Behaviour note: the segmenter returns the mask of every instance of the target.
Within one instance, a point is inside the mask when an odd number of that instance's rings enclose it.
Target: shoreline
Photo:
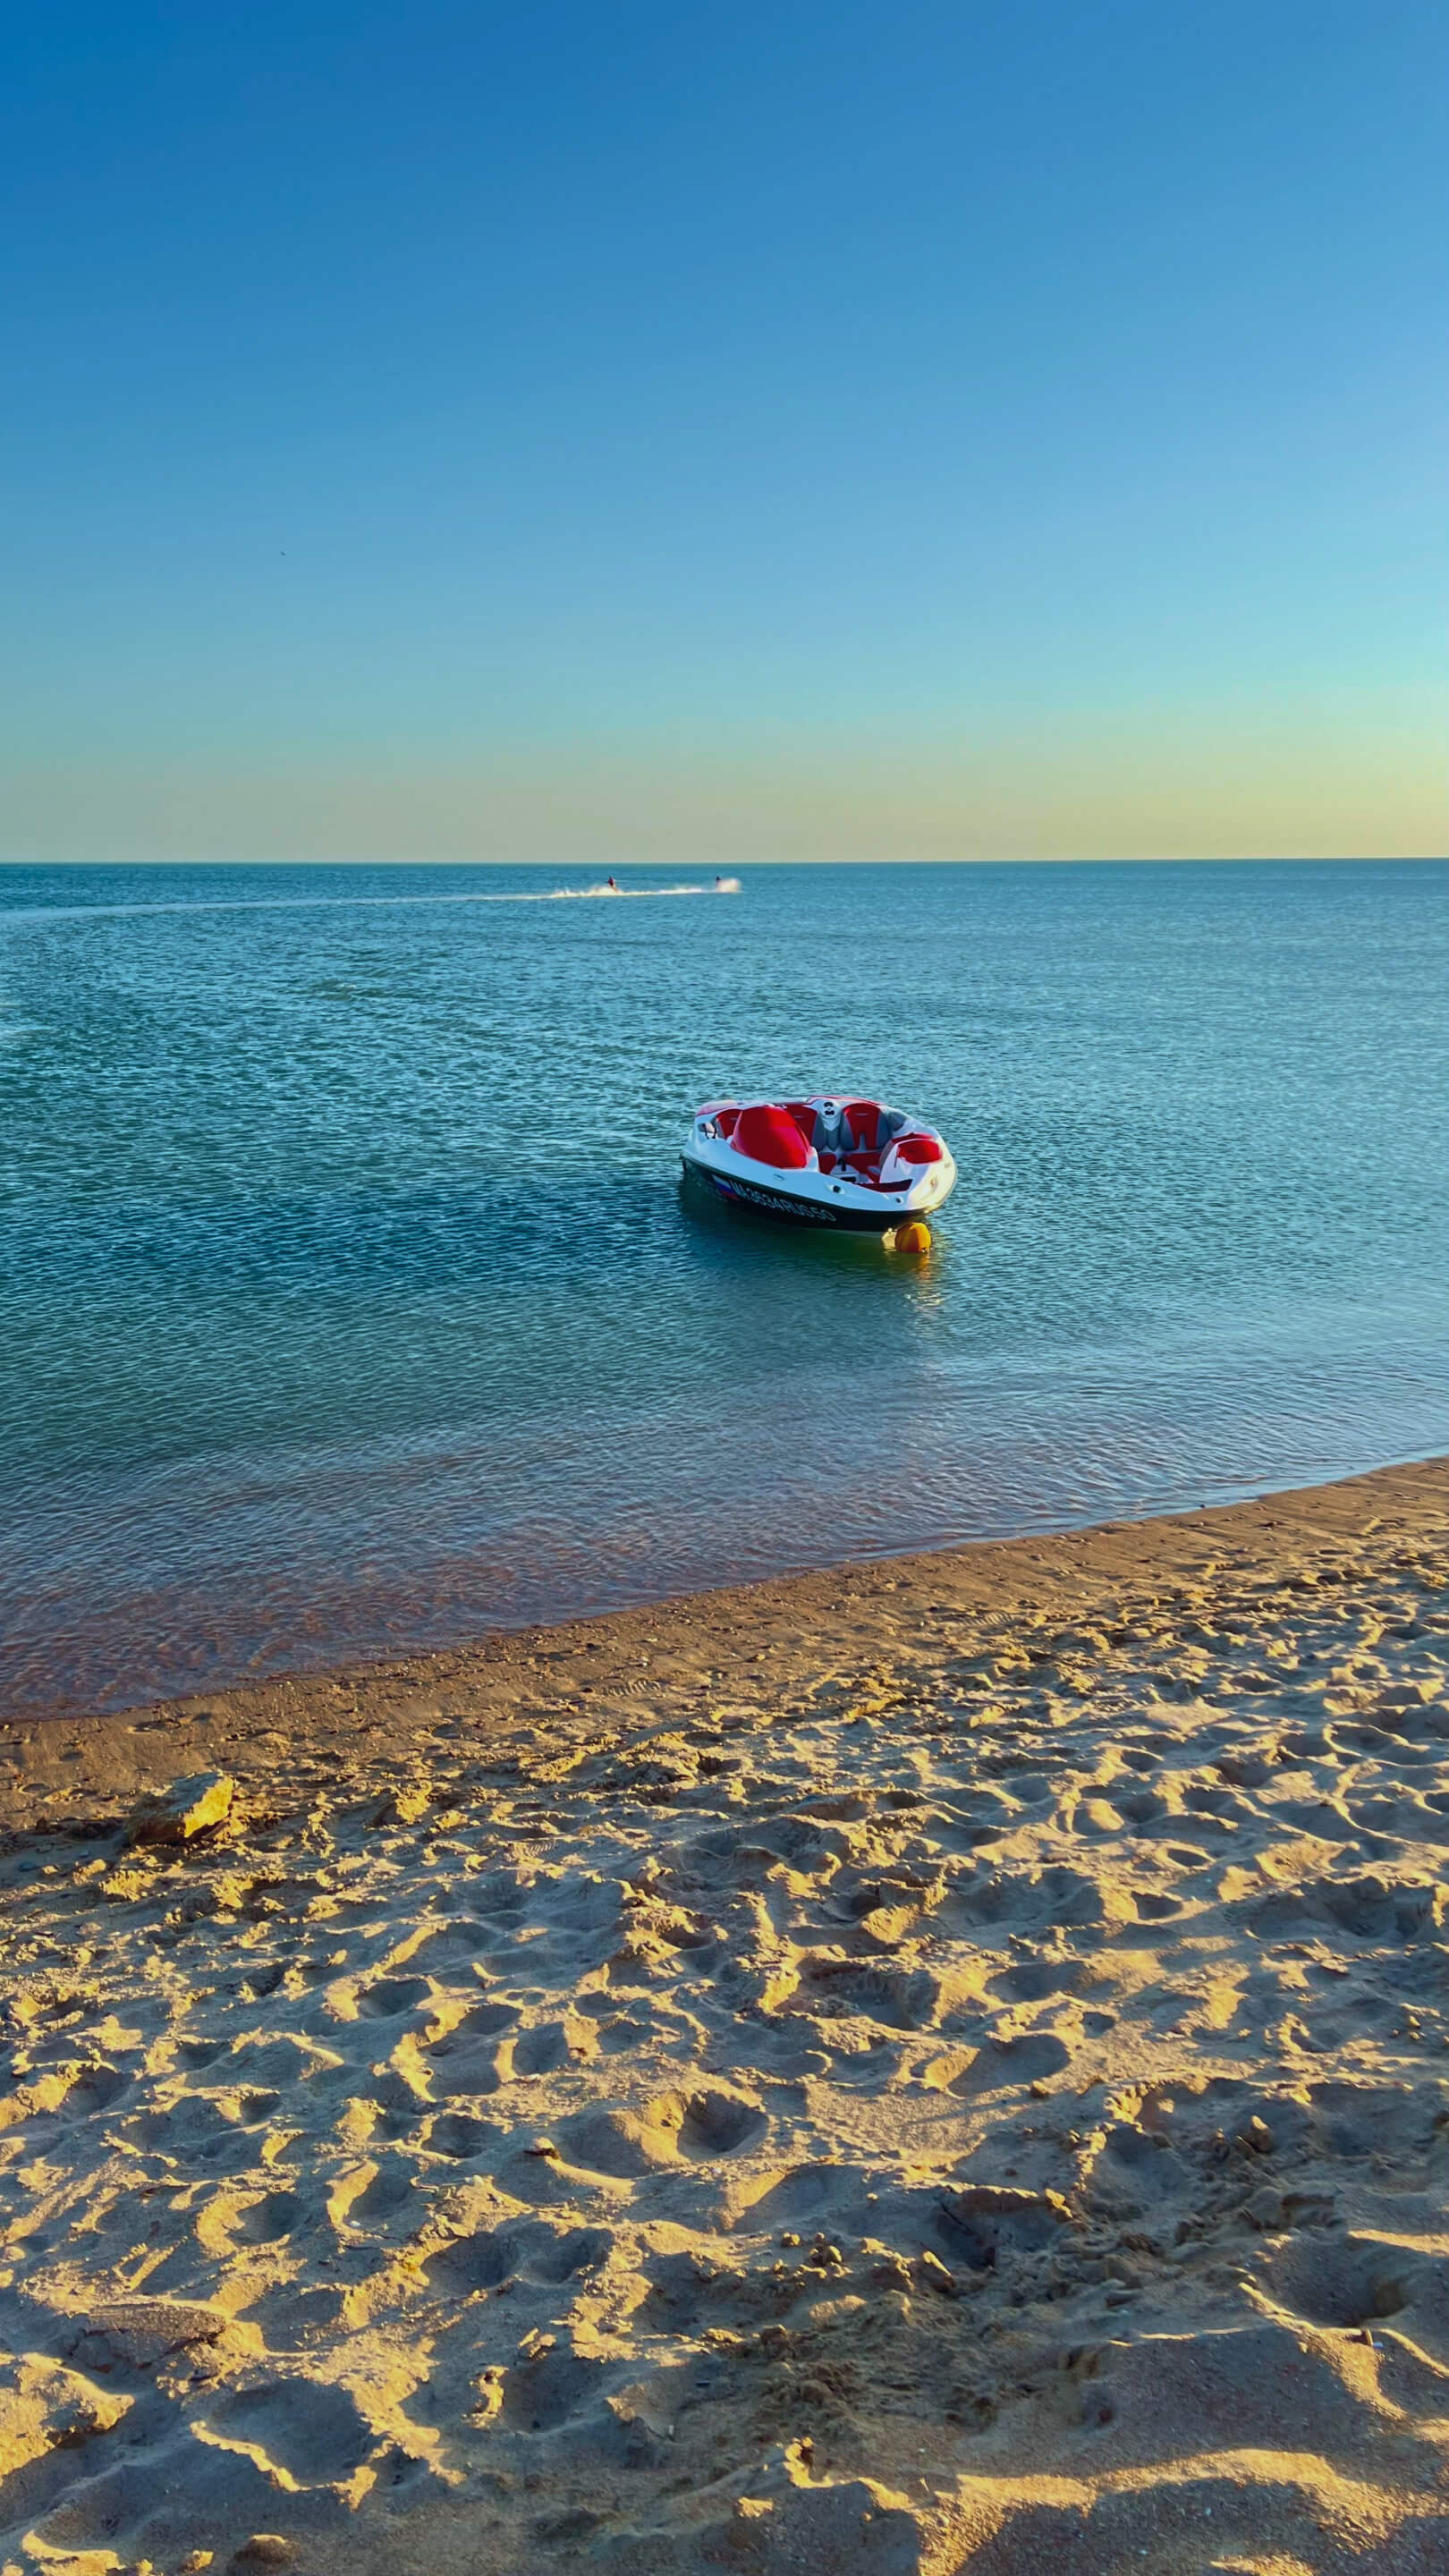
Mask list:
[[[365,1612],[347,1595],[326,1603],[320,1615],[331,1635],[318,1636],[318,1606],[304,1589],[275,1619],[276,1634],[265,1641],[256,1622],[200,1582],[183,1592],[133,1593],[49,1638],[26,1627],[27,1580],[13,1571],[3,1596],[12,1613],[9,1630],[0,1615],[0,1728],[128,1719],[154,1709],[176,1710],[287,1683],[322,1685],[475,1657],[501,1639],[571,1630],[709,1600],[731,1598],[805,1580],[979,1555],[986,1550],[1088,1538],[1094,1533],[1193,1521],[1203,1514],[1356,1485],[1366,1477],[1434,1463],[1432,1458],[1361,1465],[1280,1487],[1236,1479],[1216,1488],[1194,1480],[1179,1499],[1138,1498],[1131,1503],[954,1536],[866,1544],[838,1555],[805,1553],[737,1571],[715,1583],[701,1570],[643,1573],[636,1562],[627,1581],[612,1567],[591,1599],[575,1565],[564,1579],[537,1584],[516,1568],[488,1580],[495,1606],[486,1609],[474,1597],[481,1569],[464,1564],[424,1605],[384,1585],[374,1589]]]
[[[1449,2537],[1449,1458],[1237,1504],[790,1576],[344,1672],[282,1678],[101,1717],[1,1724],[0,2564],[25,2576],[293,2567],[305,2576],[518,2576],[539,2565],[624,2576],[1027,2576],[1030,2571],[1439,2576]],[[134,1840],[137,1802],[212,1771],[232,1782],[230,1809],[188,1843]]]
[[[411,1699],[437,1692],[475,1694],[480,1711],[507,1725],[528,1716],[613,1724],[630,1713],[616,1686],[638,1680],[636,1657],[660,1644],[667,1654],[693,1656],[703,1633],[717,1634],[726,1671],[756,1659],[755,1626],[764,1623],[774,1639],[813,1633],[832,1646],[837,1603],[855,1619],[861,1660],[872,1654],[866,1603],[893,1593],[896,1616],[947,1593],[960,1614],[995,1617],[1035,1601],[1068,1603],[1080,1587],[1174,1573],[1186,1580],[1223,1549],[1348,1536],[1368,1517],[1449,1499],[1448,1455],[1372,1469],[1350,1477],[1183,1510],[844,1561],[562,1618],[483,1630],[474,1641],[295,1670],[129,1702],[120,1710],[69,1706],[0,1714],[0,1757],[9,1749],[12,1796],[52,1788],[87,1795],[113,1774],[116,1788],[139,1793],[151,1782],[155,1764],[126,1765],[124,1739],[141,1728],[198,1757],[222,1747],[234,1766],[250,1733],[314,1722],[329,1739],[355,1724],[372,1736],[389,1724],[408,1725]],[[541,1655],[570,1659],[576,1652],[603,1657],[579,1674],[580,1690],[549,1696],[528,1681]],[[80,1761],[32,1760],[61,1728],[75,1729]],[[11,1818],[0,1781],[0,1832]]]

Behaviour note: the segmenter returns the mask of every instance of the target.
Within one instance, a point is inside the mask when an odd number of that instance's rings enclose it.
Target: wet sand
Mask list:
[[[291,2565],[319,2576],[491,2576],[547,2568],[1107,2576],[1444,2575],[1449,2546],[1449,1460],[1228,1509],[797,1577],[359,1672],[274,1682],[111,1718],[0,1728],[6,2066],[0,2103],[0,2569],[89,2575]],[[235,1780],[230,1814],[184,1847],[127,1842],[138,1799],[204,1771]]]

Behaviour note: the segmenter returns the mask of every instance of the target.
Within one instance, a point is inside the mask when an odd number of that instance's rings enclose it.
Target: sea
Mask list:
[[[368,1660],[800,1567],[1215,1503],[1449,1449],[1449,862],[756,866],[723,891],[684,855],[675,869],[617,869],[618,897],[585,867],[108,865],[0,868],[0,1706],[10,1715],[109,1710],[267,1674]],[[682,1184],[678,1148],[700,1100],[827,1089],[879,1096],[945,1131],[961,1175],[924,1260],[729,1214]]]

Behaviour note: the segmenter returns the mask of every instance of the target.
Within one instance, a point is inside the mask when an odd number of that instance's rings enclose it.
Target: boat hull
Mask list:
[[[831,1201],[790,1188],[788,1176],[768,1180],[741,1173],[725,1172],[684,1152],[681,1156],[682,1169],[724,1203],[775,1221],[814,1230],[881,1236],[916,1218],[932,1216],[947,1194],[944,1190],[931,1205],[910,1205],[907,1195],[887,1206]]]

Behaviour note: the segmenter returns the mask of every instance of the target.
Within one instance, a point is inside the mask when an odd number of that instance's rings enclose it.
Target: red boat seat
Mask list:
[[[791,1111],[778,1103],[751,1104],[740,1111],[731,1140],[735,1148],[752,1159],[779,1169],[803,1169],[811,1163],[814,1155]]]
[[[849,1143],[857,1151],[873,1152],[882,1140],[880,1134],[881,1109],[879,1103],[868,1100],[853,1100],[842,1105],[842,1127],[849,1130]]]
[[[902,1162],[922,1166],[942,1161],[943,1149],[939,1140],[929,1134],[908,1132],[897,1135],[894,1141],[894,1151]]]

